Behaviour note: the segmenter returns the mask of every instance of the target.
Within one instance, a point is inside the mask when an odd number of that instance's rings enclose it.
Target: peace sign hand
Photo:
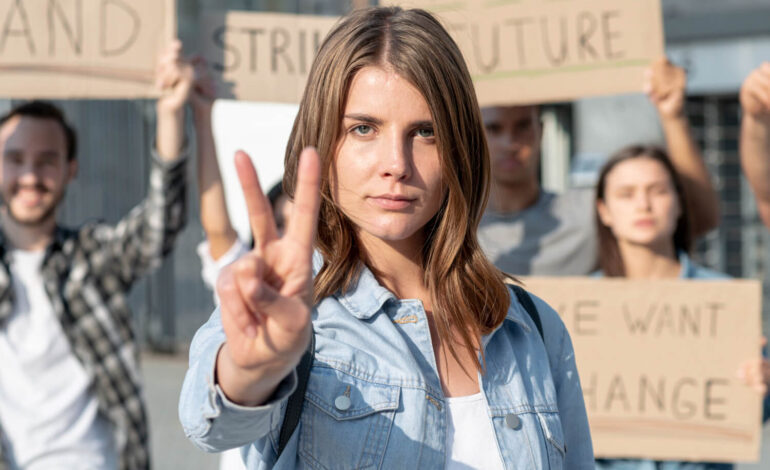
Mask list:
[[[294,204],[285,235],[279,239],[269,202],[262,191],[254,168],[249,157],[243,151],[236,154],[235,163],[246,201],[251,228],[255,243],[254,250],[222,270],[217,283],[217,292],[220,298],[222,322],[227,339],[217,358],[217,382],[230,400],[250,407],[265,402],[283,379],[295,368],[308,345],[311,332],[310,317],[312,298],[312,257],[320,200],[320,164],[317,152],[310,147],[302,152],[299,163]]]

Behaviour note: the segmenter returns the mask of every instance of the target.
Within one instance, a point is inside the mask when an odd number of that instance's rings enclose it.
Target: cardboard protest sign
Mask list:
[[[217,83],[219,98],[235,98],[241,100],[298,103],[302,95],[311,64],[324,38],[339,18],[287,14],[239,12],[208,13],[203,16],[202,26],[203,54],[210,66],[211,72]]]
[[[616,457],[729,462],[758,460],[761,434],[761,396],[736,378],[736,371],[746,360],[759,357],[761,330],[761,286],[758,281],[742,280],[714,281],[659,280],[651,281],[577,278],[523,278],[524,287],[546,301],[559,312],[572,337],[593,439],[595,454],[600,457]]]
[[[154,76],[158,55],[176,35],[175,0],[0,0],[0,96],[10,98],[136,98],[156,96]]]
[[[474,81],[480,106],[563,101],[588,96],[642,91],[643,72],[651,60],[664,55],[662,17],[660,0],[641,0],[627,1],[605,0],[390,0],[391,4],[425,9],[435,14],[448,30],[460,47]]]

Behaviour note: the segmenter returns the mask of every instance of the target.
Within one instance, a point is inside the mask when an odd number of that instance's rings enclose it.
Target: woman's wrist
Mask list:
[[[253,407],[265,404],[281,382],[290,374],[294,367],[287,364],[274,364],[270,366],[266,365],[254,367],[242,367],[235,362],[230,354],[227,341],[218,352],[215,371],[215,380],[229,400],[241,406]]]

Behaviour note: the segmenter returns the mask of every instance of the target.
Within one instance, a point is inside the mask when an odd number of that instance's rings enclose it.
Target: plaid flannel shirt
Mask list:
[[[149,444],[146,414],[138,365],[138,355],[132,325],[133,319],[126,297],[127,292],[139,277],[160,264],[163,257],[171,250],[176,236],[184,226],[186,215],[185,157],[165,163],[154,154],[147,197],[115,226],[99,223],[89,223],[76,230],[57,227],[53,241],[47,248],[41,270],[46,291],[74,354],[90,376],[100,411],[112,425],[114,440],[119,456],[119,468],[123,470],[146,469],[150,467]],[[0,232],[0,328],[4,327],[13,310],[14,294],[10,278],[8,249],[4,235]],[[0,470],[8,467],[0,446]]]

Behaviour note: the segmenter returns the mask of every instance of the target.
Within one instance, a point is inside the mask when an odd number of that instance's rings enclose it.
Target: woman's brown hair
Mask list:
[[[608,174],[619,164],[629,160],[645,158],[659,162],[666,170],[672,182],[681,211],[673,236],[673,243],[676,252],[690,252],[692,241],[690,230],[690,223],[688,219],[686,197],[681,180],[665,150],[655,146],[631,145],[620,150],[610,157],[601,169],[597,185],[595,212],[595,219],[597,228],[599,247],[599,266],[604,275],[608,277],[625,277],[625,267],[620,251],[617,239],[610,228],[602,223],[598,213],[598,201],[605,202],[605,194]]]
[[[490,332],[504,320],[511,299],[501,274],[485,257],[477,241],[476,232],[488,198],[490,179],[489,157],[480,114],[471,78],[459,49],[444,28],[428,13],[420,9],[404,10],[397,7],[358,9],[342,19],[324,40],[314,61],[286,151],[284,187],[292,198],[299,154],[305,146],[316,146],[322,161],[321,204],[316,244],[325,261],[314,282],[314,301],[354,288],[362,266],[367,260],[357,241],[353,224],[343,214],[332,199],[328,177],[341,132],[341,123],[351,82],[356,73],[366,66],[387,67],[402,76],[420,91],[430,107],[442,170],[442,181],[447,192],[440,210],[424,228],[426,237],[421,260],[426,285],[430,292],[438,333],[443,341],[454,343],[458,336],[465,349],[476,358],[479,336]],[[483,358],[476,363],[481,370]]]

